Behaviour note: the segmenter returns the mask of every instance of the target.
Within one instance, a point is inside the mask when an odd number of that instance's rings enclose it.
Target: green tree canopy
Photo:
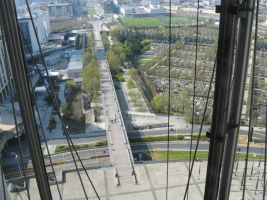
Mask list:
[[[160,95],[158,94],[154,96],[152,101],[151,102],[151,107],[156,110],[160,112],[163,112],[164,111],[163,104],[163,97]]]
[[[180,112],[185,112],[186,109],[190,107],[190,103],[189,101],[190,99],[188,95],[185,91],[181,91],[178,95],[176,105],[177,110],[182,111]]]

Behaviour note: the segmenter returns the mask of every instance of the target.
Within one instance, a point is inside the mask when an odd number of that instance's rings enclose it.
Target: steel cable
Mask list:
[[[255,27],[254,47],[253,52],[253,59],[251,75],[249,76],[253,77],[251,79],[251,93],[250,102],[249,123],[248,142],[247,141],[246,155],[244,171],[244,177],[243,186],[242,199],[246,198],[245,197],[246,185],[247,174],[248,160],[249,149],[250,147],[250,143],[249,139],[252,138],[253,133],[251,132],[252,114],[253,105],[254,89],[255,71],[255,66],[257,47],[256,49],[257,42],[258,24],[259,3],[259,0],[257,0],[256,14]]]

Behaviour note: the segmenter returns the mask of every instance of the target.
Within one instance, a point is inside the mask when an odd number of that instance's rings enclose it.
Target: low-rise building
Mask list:
[[[74,7],[73,9],[73,3],[62,3],[58,4],[52,3],[48,5],[49,15],[52,17],[62,17],[66,16],[71,17],[73,16]]]
[[[167,9],[161,6],[157,5],[151,5],[149,4],[144,6],[138,7],[122,6],[120,6],[120,13],[125,16],[124,17],[128,18],[137,17],[135,18],[142,17],[146,17],[157,16],[162,15],[160,16],[168,15]]]
[[[84,52],[84,50],[75,50],[77,51],[72,51],[70,54],[70,58],[67,70],[68,78],[68,79],[72,79],[75,82],[80,83],[81,81],[83,69],[83,65],[82,56]]]

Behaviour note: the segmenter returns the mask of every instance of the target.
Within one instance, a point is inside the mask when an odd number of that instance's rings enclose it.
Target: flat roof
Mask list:
[[[76,61],[78,62],[72,61],[71,61],[68,66],[68,70],[78,69],[82,69],[83,67],[83,62],[81,61]]]
[[[0,111],[0,133],[6,131],[11,131],[15,128],[15,124],[14,119],[13,111],[9,111],[1,108]],[[18,124],[22,123],[22,120],[20,116],[16,115],[16,119]]]
[[[76,51],[72,51],[71,54],[72,55],[81,55],[81,57],[84,52],[84,50],[74,50]]]
[[[59,72],[56,72],[48,71],[48,75],[51,77],[52,76],[58,76],[59,74]],[[47,76],[47,73],[45,72],[44,71],[42,75],[44,76]]]

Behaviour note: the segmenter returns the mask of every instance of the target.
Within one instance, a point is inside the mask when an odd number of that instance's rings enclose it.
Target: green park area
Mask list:
[[[137,27],[158,26],[163,24],[157,20],[153,18],[126,18],[124,19],[119,19],[120,23],[125,26],[128,27]]]
[[[169,151],[169,159],[189,159],[190,157],[190,151]],[[149,152],[148,152],[154,160],[167,160],[167,151],[151,151]],[[196,159],[197,158],[201,159],[208,158],[208,151],[198,151],[196,155]],[[246,158],[246,154],[238,153],[237,152],[236,159],[244,159]],[[249,154],[249,159],[260,159],[260,155],[258,155],[255,157],[254,158],[253,154]],[[192,159],[194,155],[194,151],[192,151],[191,153],[191,157]]]
[[[134,63],[140,64],[144,64],[154,59],[155,57],[156,56],[143,55],[141,56],[140,56],[133,60]]]
[[[88,15],[92,15],[96,14],[96,12],[94,6],[88,6],[86,10],[88,11]]]
[[[196,18],[179,17],[172,17],[171,20],[171,22],[169,18],[170,17],[165,16],[167,17],[156,17],[156,20],[160,22],[164,25],[168,25],[169,23],[173,24],[177,24],[181,25],[186,24],[196,24],[197,22]],[[203,21],[205,20],[201,20],[199,21]]]
[[[150,27],[164,25],[168,25],[170,22],[170,20],[168,16],[164,17],[159,17],[151,18],[153,17],[145,18],[131,18],[119,19],[120,23],[126,27]],[[172,17],[171,20],[171,24],[177,24],[181,25],[186,24],[196,24],[197,20],[195,18],[179,17]],[[199,21],[204,21],[202,20],[201,20]]]

